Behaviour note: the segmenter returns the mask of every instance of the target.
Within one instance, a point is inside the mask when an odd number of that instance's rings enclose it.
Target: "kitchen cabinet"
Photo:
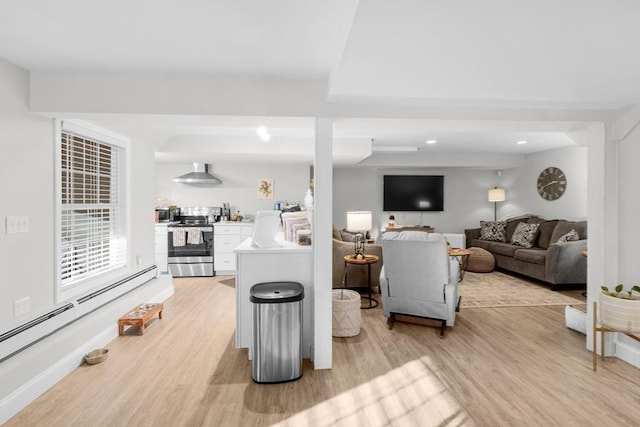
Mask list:
[[[167,224],[155,224],[155,263],[160,273],[168,273],[168,265],[167,261],[168,255],[168,231]]]
[[[217,274],[234,274],[236,270],[236,258],[233,250],[251,235],[253,227],[253,223],[243,222],[225,222],[214,224],[214,268]]]

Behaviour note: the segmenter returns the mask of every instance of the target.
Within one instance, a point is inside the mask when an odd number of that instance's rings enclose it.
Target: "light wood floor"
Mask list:
[[[591,370],[591,355],[585,348],[585,336],[564,327],[563,307],[484,308],[464,309],[444,339],[438,339],[438,329],[400,322],[388,331],[381,309],[363,310],[363,327],[359,337],[333,339],[333,370],[317,370],[305,359],[303,378],[295,382],[273,385],[253,384],[246,350],[234,349],[234,288],[219,282],[223,277],[212,279],[175,279],[176,294],[166,302],[162,320],[154,320],[141,337],[130,332],[110,343],[108,361],[94,366],[82,365],[5,424],[11,426],[263,426],[275,424],[286,426],[383,426],[467,426],[639,426],[640,417],[640,370],[611,357],[599,365],[596,373]]]

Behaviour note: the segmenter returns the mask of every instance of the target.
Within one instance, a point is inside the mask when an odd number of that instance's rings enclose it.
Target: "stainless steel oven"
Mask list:
[[[211,222],[220,216],[219,208],[181,208],[180,216],[176,217],[177,222],[168,225],[168,267],[170,274],[175,277],[215,276],[214,265],[214,228]]]

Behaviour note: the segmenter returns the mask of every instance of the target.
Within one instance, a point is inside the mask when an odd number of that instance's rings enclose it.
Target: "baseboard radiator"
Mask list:
[[[157,267],[154,265],[109,284],[89,294],[60,306],[19,326],[0,334],[0,363],[72,323],[144,284],[158,275]]]

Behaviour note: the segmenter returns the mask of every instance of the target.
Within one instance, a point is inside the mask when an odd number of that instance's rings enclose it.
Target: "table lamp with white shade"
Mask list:
[[[355,258],[361,259],[364,258],[364,253],[365,237],[364,233],[369,231],[372,227],[372,215],[371,211],[347,211],[347,231],[356,232],[355,241]]]

